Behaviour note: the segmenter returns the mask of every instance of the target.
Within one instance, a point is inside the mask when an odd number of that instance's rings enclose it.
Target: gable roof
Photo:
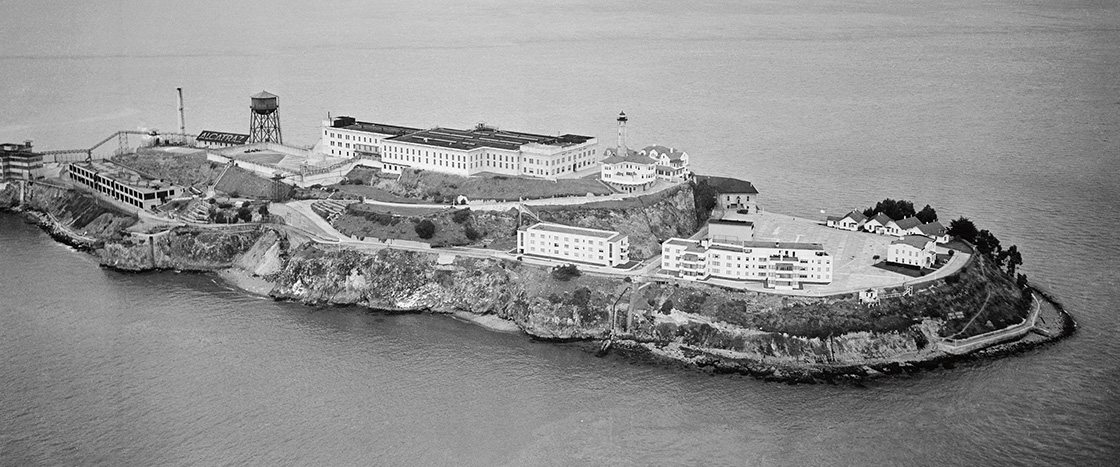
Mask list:
[[[918,228],[924,235],[931,236],[941,236],[947,233],[947,229],[937,221],[935,221],[925,224],[919,225]]]
[[[914,217],[908,217],[895,222],[899,229],[907,230],[922,225],[921,221]]]
[[[671,161],[676,161],[680,160],[686,154],[682,151],[680,151],[673,148],[669,148],[661,145],[652,145],[642,149],[641,153],[654,157],[653,154],[657,154],[657,158],[663,155],[667,155]]]
[[[920,249],[925,249],[933,240],[927,237],[919,235],[908,235],[900,239],[892,241],[891,245],[903,244]]]
[[[871,220],[877,222],[881,225],[885,226],[888,222],[892,223],[895,221],[888,216],[882,213],[878,213],[878,214],[874,216]]]
[[[838,219],[842,220],[846,218],[851,218],[854,222],[859,223],[865,222],[868,218],[861,213],[855,210],[854,210],[839,218]]]
[[[757,189],[748,181],[725,177],[707,176],[698,176],[699,181],[706,181],[714,189],[721,194],[730,194],[734,193],[751,194],[758,194]]]

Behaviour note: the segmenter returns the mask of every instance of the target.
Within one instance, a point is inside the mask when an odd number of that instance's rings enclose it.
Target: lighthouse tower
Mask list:
[[[618,139],[616,151],[617,155],[624,157],[628,155],[628,150],[626,144],[626,123],[628,119],[624,112],[620,112],[618,119],[617,117],[618,125]]]

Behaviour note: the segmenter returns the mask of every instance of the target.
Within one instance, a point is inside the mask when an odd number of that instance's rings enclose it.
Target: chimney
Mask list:
[[[186,137],[184,115],[184,110],[182,88],[177,86],[178,102],[178,114],[179,132],[183,135],[184,141]]]

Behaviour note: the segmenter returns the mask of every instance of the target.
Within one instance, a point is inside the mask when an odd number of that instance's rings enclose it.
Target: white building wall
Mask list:
[[[557,232],[530,227],[530,228],[518,231],[518,253],[578,263],[585,263],[608,267],[624,264],[629,261],[629,244],[627,236],[617,236],[610,238],[566,232]]]
[[[702,254],[696,255],[702,258],[703,263],[699,268],[705,273],[696,279],[702,280],[711,277],[733,280],[769,281],[775,278],[775,264],[788,264],[794,267],[799,283],[826,284],[831,283],[833,270],[832,258],[822,250],[775,247],[755,247],[742,249],[735,245],[723,245],[716,243],[708,246]],[[683,274],[689,262],[681,260],[687,255],[687,247],[680,244],[700,245],[699,241],[671,239],[662,245],[662,269],[669,272]],[[784,261],[774,261],[773,256],[788,258]]]

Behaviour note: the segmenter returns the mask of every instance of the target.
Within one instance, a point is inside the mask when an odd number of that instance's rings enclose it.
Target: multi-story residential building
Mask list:
[[[246,134],[227,133],[208,130],[204,130],[196,137],[196,141],[199,146],[209,148],[223,148],[242,145],[246,144],[250,136]]]
[[[346,116],[341,116],[323,122],[320,151],[329,155],[353,158],[365,158],[378,159],[381,154],[381,144],[385,139],[421,131],[421,129],[408,127],[358,121],[352,117]]]
[[[0,180],[29,180],[35,178],[43,167],[42,155],[33,152],[31,140],[24,143],[8,143],[0,144]]]
[[[674,276],[689,280],[706,280],[712,278],[740,281],[760,281],[768,288],[791,290],[803,288],[805,284],[829,284],[832,280],[832,258],[819,243],[748,242],[728,243],[671,238],[662,244],[662,270]]]
[[[528,176],[552,179],[572,176],[598,163],[596,138],[571,134],[552,136],[506,131],[480,124],[471,130],[459,130],[447,128],[434,128],[382,140],[382,161],[385,171],[395,173],[405,168],[421,169],[467,176],[483,173],[517,176]]]
[[[629,248],[628,237],[617,232],[547,223],[538,223],[532,226],[519,229],[517,233],[517,250],[519,254],[577,263],[608,267],[618,266],[629,262]]]
[[[151,209],[181,195],[182,189],[165,181],[147,177],[134,171],[107,161],[95,161],[68,164],[67,169],[70,179],[94,190],[104,196],[146,210]]]
[[[928,237],[917,235],[908,235],[892,242],[888,247],[886,262],[922,268],[931,268],[936,260],[935,244],[934,240]]]

